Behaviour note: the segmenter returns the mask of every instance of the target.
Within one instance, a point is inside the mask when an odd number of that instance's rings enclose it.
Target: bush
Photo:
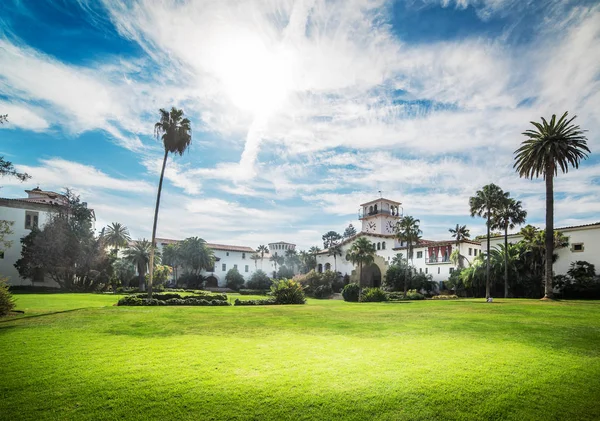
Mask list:
[[[378,288],[365,288],[362,292],[360,299],[361,302],[379,302],[388,301],[388,297],[386,293],[382,289]]]
[[[201,275],[193,274],[188,272],[188,273],[181,274],[177,280],[177,286],[185,286],[190,289],[194,289],[203,288],[206,278]]]
[[[345,301],[352,302],[358,302],[360,291],[360,286],[356,283],[350,283],[344,287],[342,291],[342,295]]]
[[[243,275],[240,274],[237,268],[234,267],[228,271],[225,278],[226,282],[226,287],[231,289],[237,291],[243,286],[245,281]]]
[[[274,298],[277,304],[304,304],[306,300],[302,285],[296,281],[288,279],[276,280],[271,287],[271,294]]]
[[[127,296],[120,299],[117,304],[119,306],[177,306],[181,305],[190,306],[229,306],[229,302],[217,299],[208,300],[208,299],[192,297],[173,297],[165,300],[152,298],[154,299],[143,298],[139,296],[131,295],[132,296]],[[171,294],[175,296],[179,294]]]
[[[294,274],[293,270],[283,265],[282,267],[281,265],[277,272],[277,279],[289,279],[293,278]]]
[[[180,294],[174,293],[156,293],[152,295],[152,299],[155,299],[164,301],[173,298],[181,298]],[[139,298],[147,298],[147,293],[141,293],[137,294],[133,294],[132,296]]]
[[[265,272],[261,270],[258,270],[252,274],[250,278],[246,283],[247,288],[251,290],[267,290],[271,287],[272,281]]]
[[[319,299],[326,299],[330,297],[333,293],[333,292],[332,288],[328,285],[322,285],[315,288],[313,293],[313,297]]]
[[[390,301],[399,301],[404,300],[404,294],[401,292],[388,292],[387,294],[389,302]]]
[[[426,298],[420,293],[416,291],[418,290],[413,289],[412,290],[408,290],[405,298],[409,300],[423,300]]]
[[[432,299],[437,300],[443,300],[456,299],[460,298],[456,295],[435,295],[437,296],[433,296]]]
[[[274,305],[279,304],[272,298],[268,299],[254,300],[244,300],[236,299],[234,303],[235,306],[242,306],[263,305]]]
[[[266,295],[269,291],[270,290],[256,289],[240,289],[239,292],[242,295]]]
[[[4,316],[10,313],[14,309],[15,305],[14,299],[10,291],[5,278],[0,278],[0,316]]]

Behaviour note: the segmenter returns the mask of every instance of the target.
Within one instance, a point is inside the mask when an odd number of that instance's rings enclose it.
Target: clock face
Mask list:
[[[388,221],[386,225],[386,232],[391,234],[392,233],[393,233],[395,229],[395,225],[394,222],[390,221]]]
[[[368,223],[367,228],[368,231],[375,231],[376,227],[376,223],[372,221]]]

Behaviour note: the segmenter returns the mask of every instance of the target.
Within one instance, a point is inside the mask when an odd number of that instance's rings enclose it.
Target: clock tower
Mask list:
[[[362,232],[366,233],[388,235],[393,235],[396,224],[401,217],[401,203],[384,198],[380,198],[360,205],[359,218],[362,222]]]

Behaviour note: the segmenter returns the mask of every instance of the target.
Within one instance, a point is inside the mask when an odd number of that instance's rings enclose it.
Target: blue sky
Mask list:
[[[158,229],[160,237],[200,236],[209,241],[252,246],[273,241],[293,241],[302,248],[321,243],[321,235],[331,229],[341,232],[350,222],[359,227],[356,217],[359,204],[382,195],[403,202],[404,212],[420,219],[425,239],[448,239],[448,227],[467,223],[474,235],[485,232],[483,220],[469,217],[468,198],[484,185],[495,182],[525,204],[531,224],[543,225],[545,201],[542,180],[520,180],[512,168],[512,156],[531,120],[568,110],[587,131],[592,155],[576,170],[555,180],[557,226],[600,221],[600,6],[594,1],[473,0],[226,1],[143,0],[126,2],[115,0],[5,1],[0,4],[0,114],[8,114],[10,122],[0,129],[0,153],[34,177],[26,183],[2,179],[2,197],[22,197],[24,189],[38,185],[47,190],[75,189],[96,211],[99,227],[116,220],[127,225],[135,238],[149,237],[162,152],[152,132],[159,108],[182,107],[193,124],[193,144],[183,157],[169,157]]]

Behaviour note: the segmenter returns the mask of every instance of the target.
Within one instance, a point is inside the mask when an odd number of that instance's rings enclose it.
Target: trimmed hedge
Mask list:
[[[386,293],[388,300],[393,301],[419,300],[423,300],[425,299],[424,295],[420,293],[413,289],[414,290],[408,290],[406,296],[406,298],[402,292],[390,292]]]
[[[443,300],[456,299],[460,298],[456,295],[437,295],[432,297],[433,300]]]
[[[272,298],[268,299],[254,300],[244,300],[236,299],[234,303],[235,306],[244,306],[265,305],[278,305],[278,303]]]
[[[265,295],[267,294],[269,290],[257,289],[240,289],[239,292],[242,295]]]
[[[150,299],[136,296],[127,296],[120,299],[117,304],[119,306],[227,306],[231,305],[227,301],[217,300],[208,300],[194,297],[176,298],[171,298],[164,300],[154,298]]]
[[[344,287],[342,291],[342,295],[344,300],[350,302],[358,302],[359,295],[360,291],[360,286],[356,283],[350,283]]]
[[[360,297],[360,302],[379,302],[388,301],[388,296],[384,291],[379,288],[364,288]]]
[[[172,299],[185,299],[189,298],[198,299],[203,299],[209,301],[215,300],[220,301],[227,301],[227,297],[226,294],[214,294],[204,291],[194,291],[194,293],[200,296],[182,296],[176,293],[157,293],[152,295],[152,299],[164,301]],[[147,298],[147,293],[139,293],[136,294],[131,295],[138,298]]]

